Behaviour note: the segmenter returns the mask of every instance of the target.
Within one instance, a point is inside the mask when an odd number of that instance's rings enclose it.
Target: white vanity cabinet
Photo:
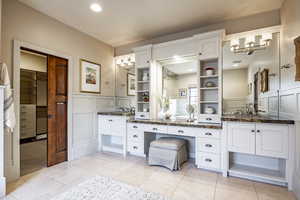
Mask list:
[[[255,124],[253,123],[228,123],[227,130],[228,134],[227,139],[227,146],[229,151],[242,153],[255,154],[255,140],[256,136],[255,129]]]
[[[133,155],[140,156],[145,156],[144,149],[144,126],[145,126],[144,124],[136,123],[127,123],[127,152]]]
[[[222,146],[221,151],[222,157],[223,175],[225,176],[229,175],[244,178],[285,186],[288,186],[290,190],[293,176],[293,169],[295,146],[294,142],[295,138],[295,129],[294,124],[287,122],[285,123],[281,122],[273,123],[272,119],[267,122],[255,121],[256,122],[230,121],[223,121]]]
[[[228,150],[234,152],[253,154],[263,156],[267,156],[281,158],[288,158],[288,145],[289,131],[287,125],[269,124],[257,123],[259,124],[251,123],[229,123],[227,127],[228,135],[227,139],[228,143]]]
[[[127,121],[128,117],[127,116],[105,115],[98,115],[98,122],[99,144],[99,150],[102,151],[108,151],[123,154],[125,157],[126,153],[126,148],[127,150],[126,144],[127,130],[126,132],[127,126]]]
[[[256,153],[257,155],[274,157],[287,159],[288,157],[288,150],[289,132],[288,127],[287,125],[267,124],[257,124],[256,127]]]
[[[202,168],[217,171],[221,171],[221,130],[215,129],[199,129],[196,138],[196,163],[198,168]]]

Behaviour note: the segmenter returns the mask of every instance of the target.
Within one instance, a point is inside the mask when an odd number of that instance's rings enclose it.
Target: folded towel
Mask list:
[[[0,78],[0,84],[5,86],[4,93],[4,126],[12,133],[16,123],[15,119],[14,102],[9,76],[6,64],[2,63],[1,65]]]

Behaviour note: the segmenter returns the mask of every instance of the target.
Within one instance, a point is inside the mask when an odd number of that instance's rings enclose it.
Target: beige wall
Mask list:
[[[115,55],[121,55],[133,52],[132,51],[132,48],[148,44],[154,44],[183,38],[190,37],[196,34],[215,30],[220,29],[226,29],[226,33],[229,34],[237,33],[265,27],[274,26],[280,24],[280,14],[278,10],[268,12],[254,15],[233,20],[229,20],[221,23],[209,25],[188,31],[171,34],[155,38],[148,40],[142,41],[121,46],[115,48]]]
[[[12,75],[12,41],[15,39],[27,42],[46,48],[64,53],[73,57],[74,61],[74,68],[74,77],[73,92],[79,92],[79,59],[82,58],[101,64],[102,66],[101,72],[102,76],[102,80],[101,95],[106,96],[114,96],[115,83],[114,79],[113,54],[113,48],[110,46],[74,29],[55,20],[37,11],[22,4],[16,0],[3,0],[2,30],[2,44],[3,60],[8,66],[10,75]]]

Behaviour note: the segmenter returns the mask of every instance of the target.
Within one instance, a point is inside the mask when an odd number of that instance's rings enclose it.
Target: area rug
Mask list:
[[[96,176],[82,183],[59,195],[53,198],[52,200],[167,200],[166,198],[158,194],[143,191],[143,190],[137,187],[131,186],[112,179],[107,177]]]

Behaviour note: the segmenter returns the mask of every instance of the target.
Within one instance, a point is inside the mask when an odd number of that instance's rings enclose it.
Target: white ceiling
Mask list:
[[[187,30],[198,27],[223,21],[277,9],[281,7],[283,0],[189,0],[98,0],[104,10],[100,13],[95,13],[89,10],[90,3],[97,1],[95,0],[18,0],[25,4],[62,22],[113,46],[117,46],[163,35]]]

